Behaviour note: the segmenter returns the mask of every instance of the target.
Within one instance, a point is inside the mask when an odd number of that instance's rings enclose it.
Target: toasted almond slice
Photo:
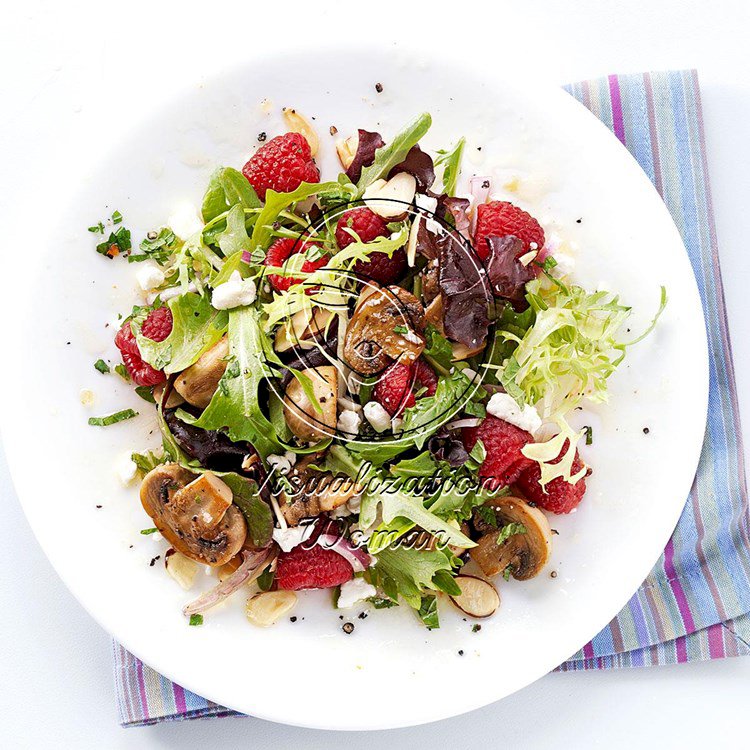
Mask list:
[[[480,578],[466,575],[459,575],[454,579],[463,592],[458,596],[451,596],[450,599],[455,606],[469,616],[477,618],[483,618],[491,616],[498,609],[500,602],[500,596],[492,584]]]
[[[285,107],[282,112],[285,123],[289,131],[298,133],[304,136],[310,146],[311,154],[314,158],[319,148],[319,139],[317,134],[310,121],[294,109]]]
[[[356,154],[359,138],[357,133],[347,138],[337,141],[336,145],[336,149],[339,160],[344,170],[347,170],[351,164]]]
[[[198,563],[172,548],[166,552],[164,560],[167,572],[184,590],[189,590],[192,586],[199,568]]]
[[[414,267],[416,258],[418,235],[421,222],[421,215],[418,215],[412,224],[408,240],[406,253],[407,261],[409,267]]]
[[[246,617],[253,624],[260,627],[268,627],[274,624],[293,609],[297,601],[297,595],[292,591],[281,590],[261,593],[249,598],[246,605]]]
[[[416,180],[413,175],[405,172],[400,172],[387,181],[377,180],[366,189],[363,195],[363,199],[368,207],[382,218],[390,220],[397,220],[405,216],[416,192]]]

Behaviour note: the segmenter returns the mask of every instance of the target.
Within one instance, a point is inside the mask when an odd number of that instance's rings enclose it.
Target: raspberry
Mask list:
[[[546,488],[542,488],[540,483],[541,471],[539,464],[535,461],[532,466],[521,473],[516,482],[517,486],[528,499],[543,509],[556,514],[564,514],[569,513],[578,506],[586,490],[586,478],[590,471],[574,484],[570,484],[562,477],[558,477],[547,483]],[[572,465],[571,474],[575,475],[583,469],[584,465],[577,452]],[[566,440],[559,456],[551,463],[558,463],[568,449],[569,444]]]
[[[350,563],[335,551],[317,545],[305,550],[305,545],[300,545],[287,552],[281,552],[277,558],[276,582],[279,589],[292,590],[327,588],[338,586],[353,578],[353,569]]]
[[[365,243],[371,242],[378,237],[384,237],[389,235],[386,222],[380,217],[368,208],[362,207],[349,210],[343,213],[338,222],[335,235],[338,246],[343,249],[356,240],[346,229],[350,229]],[[357,261],[354,267],[354,272],[358,275],[381,284],[386,285],[394,282],[404,274],[407,265],[405,251],[400,248],[394,252],[390,258],[387,254],[379,252],[371,253],[368,257],[368,261]]]
[[[131,328],[131,321],[127,319],[115,336],[115,344],[120,351],[124,363],[134,383],[139,386],[153,386],[165,381],[166,377],[163,372],[154,368],[142,359],[136,340]],[[173,323],[172,314],[169,308],[164,307],[151,311],[143,323],[141,331],[144,336],[158,342],[162,341],[168,337],[171,332]]]
[[[411,367],[396,362],[388,368],[378,381],[373,391],[373,399],[381,404],[391,416],[399,416],[403,410],[414,406],[416,402],[413,387],[426,389],[423,395],[432,396],[436,392],[437,384],[437,377],[432,369],[424,362],[419,360]]]
[[[242,172],[253,187],[261,200],[265,200],[266,191],[270,189],[284,193],[294,191],[302,182],[313,183],[319,182],[319,172],[312,158],[309,143],[300,133],[288,133],[273,138],[260,148],[243,167]]]
[[[471,451],[479,438],[482,440],[486,453],[485,459],[479,469],[479,477],[490,478],[486,483],[487,488],[493,490],[507,486],[515,482],[523,471],[536,464],[521,453],[521,449],[527,444],[534,441],[532,435],[501,419],[488,415],[478,427],[464,428],[462,434],[464,445],[467,451]]]
[[[278,268],[282,267],[284,263],[291,255],[301,252],[307,252],[316,243],[304,242],[300,239],[290,238],[279,238],[269,248],[265,257],[265,265]],[[293,285],[302,282],[300,278],[270,274],[267,279],[274,289],[280,292],[288,290]],[[327,261],[328,257],[324,256],[314,261],[305,260],[300,268],[304,272],[309,273],[323,267]]]
[[[524,252],[529,252],[531,243],[535,243],[539,251],[544,246],[545,240],[544,231],[535,218],[509,202],[494,201],[477,206],[477,218],[474,239],[474,245],[477,253],[482,260],[486,259],[489,254],[489,249],[485,238],[491,236],[501,237],[509,235],[518,237],[524,243]]]

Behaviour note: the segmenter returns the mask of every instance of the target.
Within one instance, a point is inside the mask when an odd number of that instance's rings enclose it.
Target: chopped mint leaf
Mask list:
[[[95,225],[88,227],[88,231],[92,233],[104,234],[105,229],[104,224],[100,221]]]
[[[96,246],[96,251],[101,254],[107,257],[112,258],[121,253],[127,253],[131,248],[131,235],[129,230],[124,227],[120,227],[115,231],[110,233],[109,238]]]
[[[96,370],[103,374],[110,373],[110,368],[107,364],[103,359],[100,359],[95,362],[94,366]]]
[[[494,509],[490,506],[486,505],[481,505],[476,508],[476,511],[482,521],[491,526],[497,528],[497,520]]]
[[[121,378],[127,382],[130,382],[131,378],[129,373],[126,367],[123,363],[118,363],[120,364],[115,365],[113,369]]]
[[[593,429],[591,426],[587,426],[584,428],[585,436],[585,445],[591,445],[593,441]]]
[[[148,528],[140,530],[140,534],[143,535],[150,535],[157,532],[159,530],[155,527],[151,527],[153,528]]]
[[[88,419],[88,424],[92,426],[109,426],[119,422],[128,420],[139,415],[138,413],[132,409],[126,409],[110,415],[102,417],[92,417]]]
[[[512,573],[512,566],[508,565],[503,572],[503,578],[506,582],[509,581]]]
[[[145,239],[141,242],[139,247],[141,252],[138,254],[132,254],[128,257],[129,262],[141,262],[147,260],[152,260],[160,265],[164,265],[170,258],[178,245],[178,241],[174,232],[169,227],[163,227],[158,232],[150,232]]]
[[[274,572],[270,570],[270,567],[265,569],[257,579],[257,583],[258,587],[261,591],[269,591],[273,583],[274,579]]]
[[[112,213],[111,218],[112,222],[116,225],[121,223],[123,221],[123,217],[121,213],[117,210],[116,210]]]
[[[136,465],[139,471],[140,472],[145,475],[157,466],[160,465],[166,461],[166,457],[160,457],[151,451],[147,451],[141,454],[139,453],[131,453],[131,459]]]
[[[401,335],[408,334],[409,330],[406,326],[400,325],[396,325],[393,329],[394,333]]]
[[[367,599],[367,601],[371,603],[375,609],[383,609],[390,608],[398,606],[397,602],[391,599],[377,596],[374,596]]]
[[[429,630],[440,628],[437,606],[437,597],[434,595],[422,596],[420,607],[417,612],[418,616]]]
[[[135,388],[136,394],[141,398],[146,401],[150,403],[155,404],[156,402],[151,387],[147,386],[139,386]]]
[[[500,531],[496,543],[499,545],[503,544],[508,538],[514,535],[527,533],[526,527],[520,523],[513,522],[504,526]]]
[[[189,621],[189,626],[199,626],[203,625],[204,619],[202,614],[191,614]]]

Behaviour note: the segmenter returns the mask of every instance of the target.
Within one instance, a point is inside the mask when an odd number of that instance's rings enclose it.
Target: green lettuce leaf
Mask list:
[[[238,171],[229,167],[223,167],[216,170],[211,176],[208,187],[203,199],[201,211],[204,222],[208,223],[237,205],[243,208],[259,208],[261,203],[253,188],[246,178]]]
[[[220,340],[227,328],[227,311],[218,311],[213,308],[207,295],[187,293],[170,299],[167,304],[172,313],[173,327],[169,336],[161,342],[157,342],[142,335],[140,330],[145,314],[138,315],[131,324],[143,359],[157,369],[163,370],[168,374],[180,372],[194,363],[206,351]]]
[[[454,196],[460,172],[460,167],[462,155],[465,144],[465,138],[462,137],[450,151],[438,151],[438,156],[435,161],[435,166],[443,165],[444,167],[442,179],[443,183],[443,192],[450,196]]]
[[[221,478],[229,486],[233,493],[233,502],[239,507],[247,522],[249,538],[255,546],[262,547],[270,542],[274,525],[273,513],[270,507],[259,495],[257,482],[232,473],[226,473]]]

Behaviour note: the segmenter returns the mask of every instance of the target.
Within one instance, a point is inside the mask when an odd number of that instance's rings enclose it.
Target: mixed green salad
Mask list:
[[[584,402],[607,402],[607,381],[639,338],[622,336],[630,311],[611,292],[586,290],[574,282],[572,256],[565,242],[548,238],[539,222],[515,203],[492,198],[492,177],[462,174],[463,138],[431,154],[419,146],[432,121],[425,113],[388,139],[362,129],[335,144],[342,171],[323,182],[315,160],[320,140],[310,122],[297,111],[283,111],[288,132],[269,138],[261,133],[258,148],[241,170],[219,167],[210,178],[198,215],[153,229],[135,250],[120,213],[90,228],[102,257],[135,263],[143,295],[114,337],[123,363],[96,362],[100,372],[117,371],[156,412],[163,442],[159,450],[132,453],[143,507],[153,524],[141,533],[158,534],[170,545],[165,557],[167,573],[189,590],[202,567],[215,573],[219,581],[184,607],[190,624],[202,624],[204,612],[243,589],[250,622],[271,625],[292,611],[301,589],[331,589],[337,609],[410,607],[428,628],[439,627],[439,601],[447,600],[471,617],[487,617],[497,610],[502,580],[536,577],[549,561],[553,536],[548,515],[573,512],[584,496],[589,470],[578,450],[592,439],[591,429],[573,430],[568,417]],[[93,426],[106,426],[137,416],[134,409],[89,419]]]

